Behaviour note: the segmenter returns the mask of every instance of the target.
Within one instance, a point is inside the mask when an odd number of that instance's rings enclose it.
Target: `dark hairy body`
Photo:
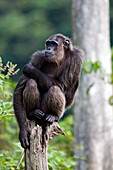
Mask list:
[[[76,90],[78,86],[79,82],[80,70],[82,62],[81,57],[81,51],[77,48],[72,46],[70,39],[61,34],[57,34],[50,37],[46,42],[46,46],[44,51],[34,53],[31,60],[28,64],[24,66],[23,71],[24,74],[21,77],[15,89],[13,98],[14,100],[14,109],[15,113],[19,126],[20,130],[19,137],[22,147],[26,148],[29,146],[27,125],[26,123],[27,119],[35,119],[37,124],[38,124],[44,128],[49,125],[55,121],[59,121],[65,110],[67,108],[72,104]]]

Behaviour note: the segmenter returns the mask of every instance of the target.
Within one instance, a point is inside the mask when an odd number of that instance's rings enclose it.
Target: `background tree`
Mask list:
[[[75,133],[74,132],[75,138],[75,154],[86,157],[87,161],[79,160],[75,168],[75,169],[80,170],[84,170],[88,169],[93,170],[107,170],[107,169],[111,170],[113,166],[113,144],[112,146],[113,138],[113,115],[112,108],[108,102],[109,98],[112,93],[112,86],[108,84],[104,81],[100,79],[100,74],[98,71],[96,74],[93,72],[89,75],[85,75],[82,71],[82,75],[81,79],[79,92],[78,97],[78,102],[75,106],[75,125],[74,129]],[[83,49],[84,53],[84,59],[90,58],[94,61],[99,60],[102,64],[105,69],[106,69],[107,73],[111,73],[111,55],[110,51],[109,30],[109,1],[103,0],[82,0],[76,1],[78,0],[73,0],[72,3],[73,25],[73,39],[74,43],[79,45]],[[94,82],[94,86],[90,89],[88,94],[86,94],[87,89]],[[90,62],[88,66],[90,68]]]

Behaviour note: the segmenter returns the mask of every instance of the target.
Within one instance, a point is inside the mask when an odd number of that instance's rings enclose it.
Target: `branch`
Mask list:
[[[22,161],[24,156],[24,152],[22,152],[20,159],[18,162],[17,167],[14,169],[17,170],[19,166]]]
[[[57,122],[54,122],[50,127],[48,131],[49,139],[50,139],[54,136],[60,134],[66,136],[65,132],[63,131]]]

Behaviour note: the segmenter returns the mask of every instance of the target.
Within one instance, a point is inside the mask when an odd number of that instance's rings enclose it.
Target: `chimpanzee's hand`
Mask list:
[[[41,126],[42,126],[44,120],[45,114],[44,112],[38,109],[37,109],[33,111],[29,114],[29,118],[30,120],[35,119],[37,124]]]
[[[23,68],[23,73],[29,77],[32,72],[35,71],[35,67],[30,63],[26,64]]]
[[[19,139],[22,147],[25,149],[29,147],[29,133],[27,129],[22,129],[21,131],[20,129],[19,135]]]

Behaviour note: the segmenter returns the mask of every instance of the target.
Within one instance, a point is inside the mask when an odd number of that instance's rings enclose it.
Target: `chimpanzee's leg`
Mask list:
[[[23,92],[23,102],[26,109],[26,111],[28,119],[35,119],[39,125],[41,125],[44,114],[40,109],[39,111],[40,107],[40,102],[41,98],[40,97],[40,93],[38,89],[36,81],[32,79],[29,79],[26,84],[26,86]]]
[[[46,115],[46,119],[45,117],[46,122],[50,124],[54,122],[54,121],[58,121],[63,114],[65,110],[65,97],[63,93],[59,87],[57,86],[51,86],[51,87],[48,92],[44,95],[41,105],[42,112],[43,111]]]

